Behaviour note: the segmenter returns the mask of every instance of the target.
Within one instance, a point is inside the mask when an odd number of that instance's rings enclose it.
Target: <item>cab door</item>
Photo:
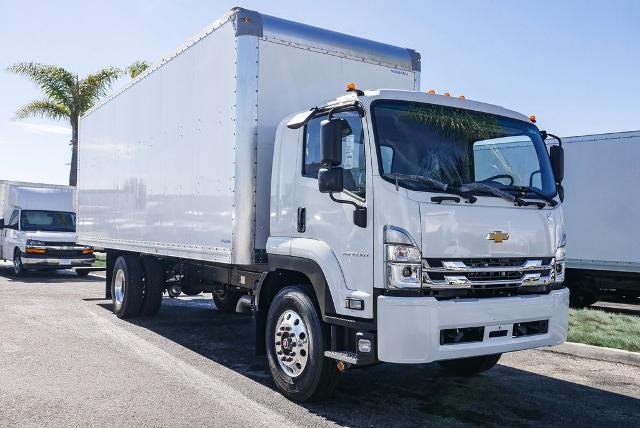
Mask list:
[[[7,260],[13,260],[15,244],[18,234],[20,211],[17,209],[15,209],[12,214],[8,222],[2,230],[2,257]]]
[[[303,130],[302,147],[296,181],[295,204],[298,213],[297,236],[324,242],[332,251],[339,264],[348,289],[363,291],[369,293],[373,293],[373,196],[368,161],[370,157],[368,145],[366,123],[356,110],[332,114],[335,118],[346,119],[351,130],[343,133],[342,142],[342,160],[344,191],[333,195],[336,199],[351,202],[339,203],[331,199],[329,194],[319,193],[317,176],[320,168],[320,124],[327,116],[319,116],[310,120]],[[354,224],[353,214],[355,207],[350,203],[367,208],[367,223],[365,227],[360,227]],[[339,313],[341,308],[335,308]]]

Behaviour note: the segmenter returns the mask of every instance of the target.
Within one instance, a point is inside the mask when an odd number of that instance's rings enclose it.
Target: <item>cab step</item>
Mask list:
[[[356,352],[338,351],[325,351],[324,356],[335,360],[340,361],[354,365],[358,365],[358,360]]]

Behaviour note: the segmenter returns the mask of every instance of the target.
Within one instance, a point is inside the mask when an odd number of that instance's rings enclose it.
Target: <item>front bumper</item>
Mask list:
[[[22,264],[27,268],[56,268],[87,267],[92,265],[95,261],[95,256],[68,258],[42,257],[36,257],[23,254],[21,258]]]
[[[470,298],[446,300],[438,300],[432,297],[405,297],[379,296],[377,302],[378,321],[377,328],[377,344],[378,360],[399,363],[425,363],[435,361],[499,353],[560,344],[567,338],[569,290],[565,288],[545,294],[535,294],[510,297],[486,298]],[[480,332],[480,337],[471,342],[442,344],[441,331],[470,328]],[[514,324],[531,322],[548,321],[546,333],[518,336],[514,334]],[[500,334],[492,333],[500,330]]]

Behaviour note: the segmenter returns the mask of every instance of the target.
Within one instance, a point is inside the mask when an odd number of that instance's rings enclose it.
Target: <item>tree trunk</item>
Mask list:
[[[78,116],[72,116],[70,121],[72,129],[72,137],[70,142],[72,154],[71,159],[69,181],[69,186],[77,186],[77,178],[78,156]]]

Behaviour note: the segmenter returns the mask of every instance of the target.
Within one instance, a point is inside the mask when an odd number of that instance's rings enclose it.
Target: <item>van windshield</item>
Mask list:
[[[70,212],[35,210],[22,210],[20,219],[22,231],[43,231],[66,232],[76,232],[76,221],[75,214]]]
[[[486,113],[439,105],[387,100],[372,102],[372,113],[378,150],[380,174],[388,180],[396,181],[398,177],[418,177],[426,180],[401,180],[398,185],[414,190],[440,191],[448,187],[472,188],[493,197],[491,192],[482,192],[489,186],[506,191],[523,191],[527,189],[549,197],[555,194],[555,182],[546,148],[536,127],[527,122]],[[441,183],[444,187],[430,186],[429,181]]]

